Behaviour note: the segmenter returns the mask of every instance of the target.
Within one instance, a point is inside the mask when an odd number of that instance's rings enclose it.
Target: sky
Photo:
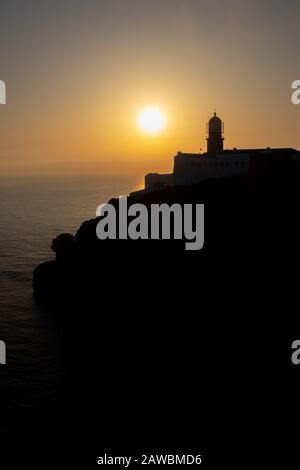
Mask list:
[[[7,105],[0,105],[0,176],[75,174],[121,174],[136,175],[147,172],[170,171],[176,151],[197,152],[206,148],[206,123],[216,109],[225,124],[225,147],[300,147],[300,107],[291,104],[291,82],[300,78],[299,29],[300,0],[204,0],[25,0],[7,0],[0,3],[0,78],[7,84]],[[138,113],[147,106],[157,106],[166,113],[167,124],[163,133],[154,136],[142,133],[137,124]]]

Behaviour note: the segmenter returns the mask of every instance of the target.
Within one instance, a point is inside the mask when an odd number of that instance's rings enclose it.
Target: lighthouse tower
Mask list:
[[[213,117],[209,121],[207,125],[207,135],[208,133],[207,142],[207,153],[210,155],[215,155],[219,154],[223,152],[223,143],[224,139],[223,135],[224,131],[224,125],[221,119],[217,116],[216,111]]]

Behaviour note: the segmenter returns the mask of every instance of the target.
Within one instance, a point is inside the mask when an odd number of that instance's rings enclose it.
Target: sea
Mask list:
[[[137,177],[95,177],[59,178],[50,177],[38,178],[0,178],[0,339],[6,343],[6,365],[0,365],[0,416],[1,438],[13,448],[16,443],[25,447],[33,442],[38,434],[46,432],[52,422],[53,428],[60,423],[60,406],[63,407],[63,367],[59,348],[60,336],[60,326],[59,319],[52,315],[39,305],[33,296],[32,283],[32,275],[34,268],[40,263],[55,257],[50,247],[52,239],[61,233],[75,233],[83,221],[94,218],[98,205],[107,202],[110,198],[128,194],[140,187],[141,179]]]

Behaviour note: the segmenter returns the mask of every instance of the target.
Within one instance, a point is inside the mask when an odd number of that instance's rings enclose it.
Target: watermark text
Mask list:
[[[6,345],[4,341],[0,340],[0,365],[5,365],[6,363]]]
[[[295,365],[299,365],[300,363],[300,340],[294,340],[292,344],[292,348],[293,352],[291,358],[293,364]]]
[[[185,250],[201,250],[204,244],[204,204],[185,204],[181,205],[176,203],[172,205],[164,204],[153,204],[148,208],[146,205],[138,203],[133,204],[128,207],[127,202],[127,197],[119,197],[119,206],[117,211],[113,204],[103,204],[98,207],[96,212],[97,216],[102,218],[97,224],[96,233],[98,238],[102,240],[109,239],[129,239],[136,240],[141,239],[162,240],[185,240]]]
[[[6,104],[6,85],[5,81],[1,80],[0,81],[0,104]]]
[[[293,80],[291,87],[293,91],[291,96],[291,100],[294,105],[299,105],[300,103],[300,80],[295,80],[294,82]]]

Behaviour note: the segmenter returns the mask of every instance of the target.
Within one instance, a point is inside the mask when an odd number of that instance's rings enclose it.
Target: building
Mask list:
[[[169,187],[195,184],[203,180],[230,177],[236,175],[244,175],[248,178],[252,189],[257,190],[261,187],[276,182],[276,185],[284,175],[291,172],[294,164],[300,165],[300,152],[292,148],[287,148],[239,149],[235,148],[224,151],[224,124],[215,112],[214,115],[209,121],[207,125],[207,153],[186,153],[178,152],[174,159],[174,169],[172,174],[166,174],[150,173],[145,176],[145,189],[131,194],[133,196],[137,198],[145,193],[163,189]]]

